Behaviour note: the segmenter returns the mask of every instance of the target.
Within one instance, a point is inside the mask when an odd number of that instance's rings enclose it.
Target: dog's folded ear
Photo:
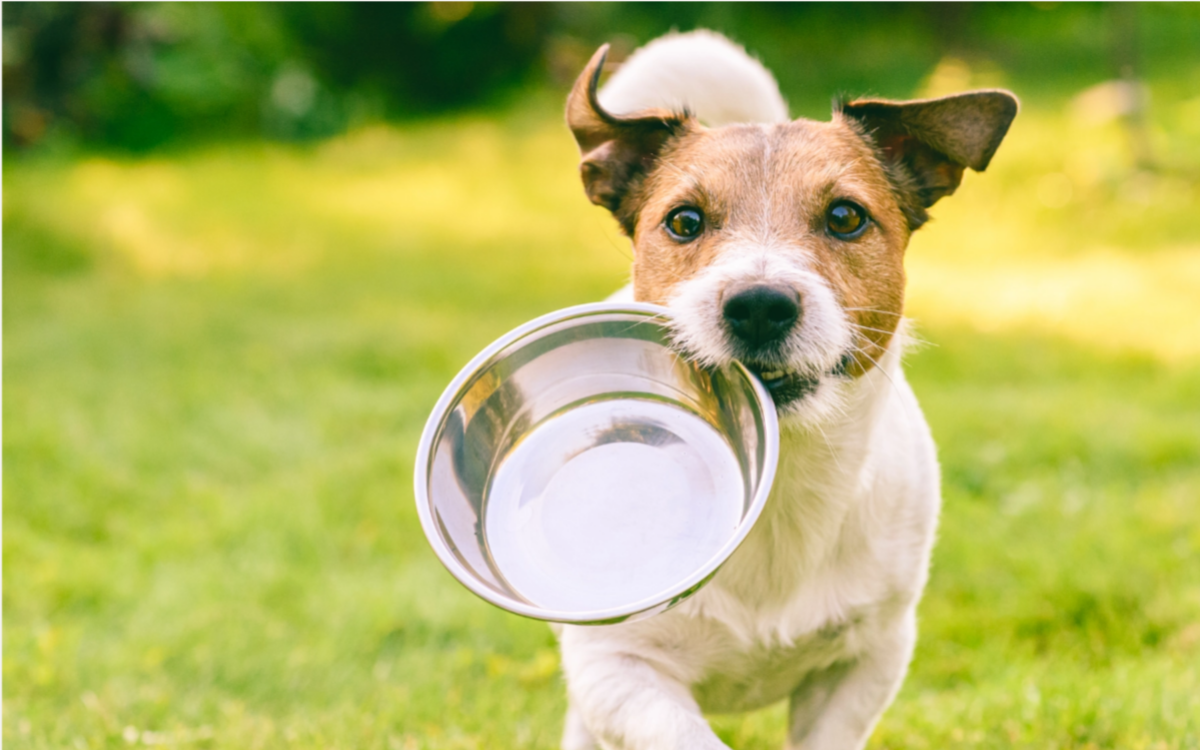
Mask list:
[[[859,100],[841,104],[839,110],[842,116],[858,124],[862,132],[870,138],[898,190],[910,200],[904,210],[914,230],[929,218],[925,210],[941,198],[954,192],[961,182],[964,167],[983,172],[997,150],[1018,110],[1018,99],[1009,92],[1001,90],[981,90],[935,99],[907,101]]]
[[[634,182],[644,176],[667,140],[679,133],[693,121],[689,115],[664,109],[649,109],[626,115],[615,115],[604,110],[598,101],[597,90],[599,79],[609,47],[604,44],[593,56],[577,80],[568,98],[566,113],[567,123],[575,137],[581,152],[580,170],[587,196],[591,201],[612,210],[630,234],[628,210],[622,211],[624,200]]]

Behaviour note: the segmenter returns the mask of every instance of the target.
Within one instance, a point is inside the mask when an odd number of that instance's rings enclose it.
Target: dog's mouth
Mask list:
[[[751,361],[743,361],[744,365],[751,371],[768,390],[778,409],[809,396],[816,391],[822,378],[826,376],[844,376],[852,358],[848,354],[841,358],[836,366],[825,373],[815,374],[808,372],[800,372],[797,367],[758,363]]]
[[[809,374],[800,374],[793,368],[780,368],[775,365],[760,365],[756,363],[745,362],[746,367],[759,379],[769,392],[777,408],[801,399],[814,392],[819,384],[819,378]]]

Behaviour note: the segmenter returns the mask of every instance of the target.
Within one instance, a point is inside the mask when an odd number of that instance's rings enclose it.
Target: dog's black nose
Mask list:
[[[787,287],[758,284],[737,291],[725,298],[723,309],[723,315],[733,334],[745,343],[755,347],[760,347],[782,339],[799,320],[801,312],[799,294]]]

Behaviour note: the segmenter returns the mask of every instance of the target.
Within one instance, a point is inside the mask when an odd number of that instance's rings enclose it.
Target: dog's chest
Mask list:
[[[808,677],[854,656],[857,632],[863,625],[860,620],[828,626],[798,639],[790,645],[775,645],[755,644],[744,649],[733,650],[712,662],[702,679],[692,685],[692,692],[703,711],[716,713],[737,712],[756,709],[785,698]]]
[[[885,557],[876,547],[883,539],[864,537],[855,514],[837,514],[830,504],[810,500],[803,528],[824,526],[838,529],[821,540],[799,533],[790,534],[766,533],[748,540],[741,559],[730,561],[729,577],[716,579],[710,589],[700,593],[690,611],[698,628],[691,643],[703,645],[696,654],[701,667],[692,683],[693,694],[706,712],[746,711],[783,699],[813,674],[855,659],[878,626],[878,614],[895,592],[888,585]],[[825,547],[817,562],[804,559],[803,552]],[[786,517],[776,515],[774,531],[788,526]]]

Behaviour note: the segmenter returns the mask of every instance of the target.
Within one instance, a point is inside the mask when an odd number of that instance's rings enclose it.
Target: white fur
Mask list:
[[[684,34],[671,34],[650,42],[626,60],[610,78],[599,94],[600,104],[615,115],[656,107],[678,110],[685,108],[697,115],[701,121],[713,126],[743,122],[784,122],[789,119],[787,106],[772,75],[742,48],[720,35],[709,31],[699,30]]]
[[[780,248],[749,240],[729,247],[705,271],[681,285],[669,303],[676,313],[676,335],[687,350],[705,362],[720,363],[730,359],[717,302],[728,285],[763,279],[783,280],[800,291],[805,303],[802,325],[787,339],[787,363],[821,379],[817,390],[782,414],[780,459],[771,496],[752,532],[706,587],[674,609],[645,620],[608,626],[564,626],[559,630],[570,705],[563,737],[564,750],[595,748],[717,750],[725,747],[705,722],[703,712],[745,711],[790,697],[788,748],[860,749],[903,680],[916,638],[915,608],[925,582],[940,500],[938,469],[931,435],[900,367],[903,326],[877,366],[855,381],[828,373],[853,339],[851,322],[802,248]],[[704,69],[685,39],[737,50],[712,34],[667,37],[634,56],[630,65],[655,57],[673,70]],[[642,92],[643,101],[668,102],[656,88]],[[740,52],[744,69],[762,67]],[[635,70],[642,86],[657,78]],[[631,299],[627,288],[612,298]]]

